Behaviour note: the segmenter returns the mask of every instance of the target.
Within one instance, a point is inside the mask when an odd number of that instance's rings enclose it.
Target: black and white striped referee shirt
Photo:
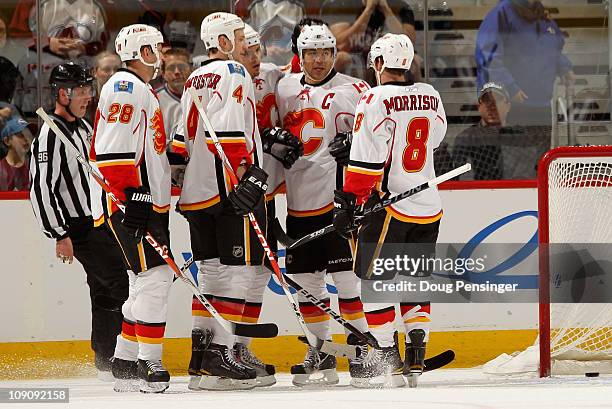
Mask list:
[[[68,236],[69,224],[77,218],[91,217],[89,190],[89,176],[81,164],[77,161],[72,152],[65,147],[63,143],[47,125],[43,124],[39,134],[33,143],[30,167],[32,182],[30,193],[30,198],[34,212],[45,235],[51,238],[60,239]],[[88,157],[91,136],[93,131],[91,126],[85,119],[78,119],[73,122],[69,122],[57,115],[49,115],[84,157]]]

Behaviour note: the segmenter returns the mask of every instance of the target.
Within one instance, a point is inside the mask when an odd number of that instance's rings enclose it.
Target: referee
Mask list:
[[[100,380],[113,381],[110,370],[111,360],[114,353],[117,335],[121,332],[122,312],[104,310],[100,305],[104,298],[123,300],[128,298],[128,277],[122,253],[108,228],[101,220],[97,220],[95,229],[90,204],[90,190],[88,173],[50,128],[45,123],[33,143],[30,167],[32,182],[30,197],[34,212],[45,235],[56,240],[56,256],[64,263],[72,263],[74,257],[84,266],[90,291],[92,318],[91,346],[95,354],[95,363]],[[57,65],[51,72],[50,83],[56,102],[54,114],[49,115],[84,157],[88,156],[92,127],[84,118],[87,108],[93,96],[93,78],[84,67],[71,63]]]

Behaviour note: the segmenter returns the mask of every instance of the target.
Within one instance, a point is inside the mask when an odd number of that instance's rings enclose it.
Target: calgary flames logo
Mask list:
[[[272,111],[274,108],[277,112],[279,107],[277,107],[274,93],[269,93],[262,98],[256,105],[256,113],[258,124],[260,129],[273,127],[272,118]]]
[[[154,148],[156,152],[160,155],[164,153],[166,148],[166,138],[164,125],[163,118],[159,107],[155,112],[151,120],[151,127],[150,127],[153,131]]]
[[[263,89],[263,85],[265,81],[263,79],[259,78],[255,78],[254,82],[257,90],[261,90]]]
[[[304,156],[310,155],[317,151],[323,141],[323,137],[317,137],[312,135],[313,131],[325,128],[325,120],[321,112],[315,108],[307,108],[296,112],[292,111],[289,112],[284,116],[283,121],[284,127],[301,140],[304,146]],[[308,130],[305,136],[303,131],[307,124],[311,125],[312,129]]]

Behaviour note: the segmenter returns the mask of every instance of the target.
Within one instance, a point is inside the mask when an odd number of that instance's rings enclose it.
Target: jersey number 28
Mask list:
[[[117,116],[120,123],[130,123],[132,115],[134,111],[134,107],[130,104],[123,104],[123,105],[116,103],[112,103],[109,108],[109,112],[107,122],[109,123],[113,123],[117,122]]]

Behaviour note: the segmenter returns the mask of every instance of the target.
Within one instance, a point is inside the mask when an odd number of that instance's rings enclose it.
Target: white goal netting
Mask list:
[[[548,167],[548,189],[549,243],[612,243],[612,154],[589,157],[564,157],[553,160]],[[582,374],[589,372],[612,373],[612,304],[592,303],[551,303],[550,308],[550,345],[552,374]],[[510,355],[504,354],[484,365],[484,372],[495,374],[515,374],[539,371],[539,337],[535,344],[524,351]],[[612,271],[604,271],[607,280],[611,280]],[[551,265],[550,276],[554,278],[556,272]],[[540,334],[543,340],[547,339],[546,335]]]

